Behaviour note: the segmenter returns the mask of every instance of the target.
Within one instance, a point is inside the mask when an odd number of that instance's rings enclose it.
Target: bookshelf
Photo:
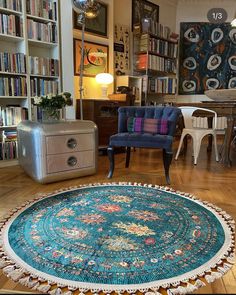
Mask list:
[[[0,167],[17,164],[17,142],[16,129],[17,125],[21,120],[32,119],[33,114],[32,97],[36,96],[45,95],[51,92],[61,92],[61,81],[59,17],[59,0],[0,0]]]
[[[178,42],[176,34],[170,32],[169,28],[158,23],[153,23],[151,20],[149,24],[145,23],[145,26],[141,24],[135,28],[134,33],[134,75],[138,75],[142,77],[142,104],[163,103],[165,98],[175,97],[176,93],[177,85],[176,70],[177,66]]]

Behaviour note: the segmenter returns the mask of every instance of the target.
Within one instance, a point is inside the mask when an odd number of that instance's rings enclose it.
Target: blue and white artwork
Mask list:
[[[179,94],[204,94],[204,90],[217,89],[221,89],[236,88],[236,28],[231,26],[230,23],[215,24],[202,22],[189,22],[180,24],[180,43],[179,66]]]

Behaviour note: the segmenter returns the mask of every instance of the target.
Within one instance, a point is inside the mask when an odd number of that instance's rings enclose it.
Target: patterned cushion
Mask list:
[[[168,120],[162,119],[143,118],[137,117],[138,118],[133,117],[129,117],[127,120],[127,128],[128,132],[132,133],[133,132],[144,133],[159,134],[164,135],[168,134]]]
[[[127,128],[128,132],[137,132],[141,133],[142,131],[143,118],[141,118],[129,117],[127,120]]]
[[[144,118],[143,128],[143,132],[146,133],[159,134],[164,135],[168,134],[168,121],[163,119],[150,119],[146,118],[145,120]]]

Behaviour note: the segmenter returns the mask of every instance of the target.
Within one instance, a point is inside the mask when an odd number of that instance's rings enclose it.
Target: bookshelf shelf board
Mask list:
[[[48,22],[55,23],[56,25],[57,21],[50,19],[36,16],[29,14],[27,14],[27,18],[30,19],[45,23],[50,23]]]
[[[161,54],[151,51],[141,51],[135,54],[141,55],[146,54],[153,55],[165,58],[167,59],[176,60],[176,58],[174,57],[172,57]]]
[[[168,96],[166,95],[170,96],[168,95],[172,96],[176,94],[174,93],[166,93],[162,92],[164,93],[154,92],[148,92],[148,95],[163,96]]]
[[[159,36],[151,33],[149,33],[149,36],[153,38],[165,41],[170,42],[168,43],[178,44],[178,40],[175,41],[162,37]]]
[[[0,160],[0,168],[11,166],[15,166],[20,164],[19,163],[17,159],[12,159],[14,160]]]
[[[14,36],[0,33],[0,41],[4,41],[16,43],[19,42],[24,41],[24,38],[22,37]]]
[[[20,11],[10,9],[6,8],[0,6],[0,13],[12,14],[21,16],[22,14],[22,12]]]
[[[142,75],[153,76],[158,76],[156,77],[163,76],[174,76],[177,74],[174,72],[167,72],[155,70],[147,69],[148,70],[144,69],[136,69],[135,72],[142,73],[144,74]]]
[[[25,96],[0,96],[0,99],[12,98],[15,99],[27,99],[27,97]]]
[[[24,73],[20,73],[8,72],[4,72],[0,71],[0,75],[4,75],[15,76],[26,76],[26,74]]]
[[[17,127],[17,125],[13,125],[11,126],[0,126],[0,130],[7,130],[16,129]]]
[[[28,38],[29,44],[33,46],[34,45],[38,47],[48,48],[52,48],[58,46],[58,43],[46,42],[38,40],[30,39],[29,40]]]
[[[30,74],[31,77],[39,78],[52,79],[57,79],[55,80],[59,79],[59,76],[50,76],[44,75]]]

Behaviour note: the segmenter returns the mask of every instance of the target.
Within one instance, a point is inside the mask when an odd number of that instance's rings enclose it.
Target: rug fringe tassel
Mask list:
[[[53,290],[48,292],[49,294],[54,295],[61,295],[63,293],[61,289],[62,288],[57,288],[53,289]]]
[[[20,280],[23,276],[24,278],[24,271],[21,269],[15,269],[14,271],[10,272],[9,272],[7,276],[9,277],[15,282],[19,281],[19,278]]]
[[[39,292],[46,293],[50,290],[52,286],[49,284],[43,285],[43,284],[39,286],[38,285],[37,289]],[[72,292],[71,293],[72,295]]]

